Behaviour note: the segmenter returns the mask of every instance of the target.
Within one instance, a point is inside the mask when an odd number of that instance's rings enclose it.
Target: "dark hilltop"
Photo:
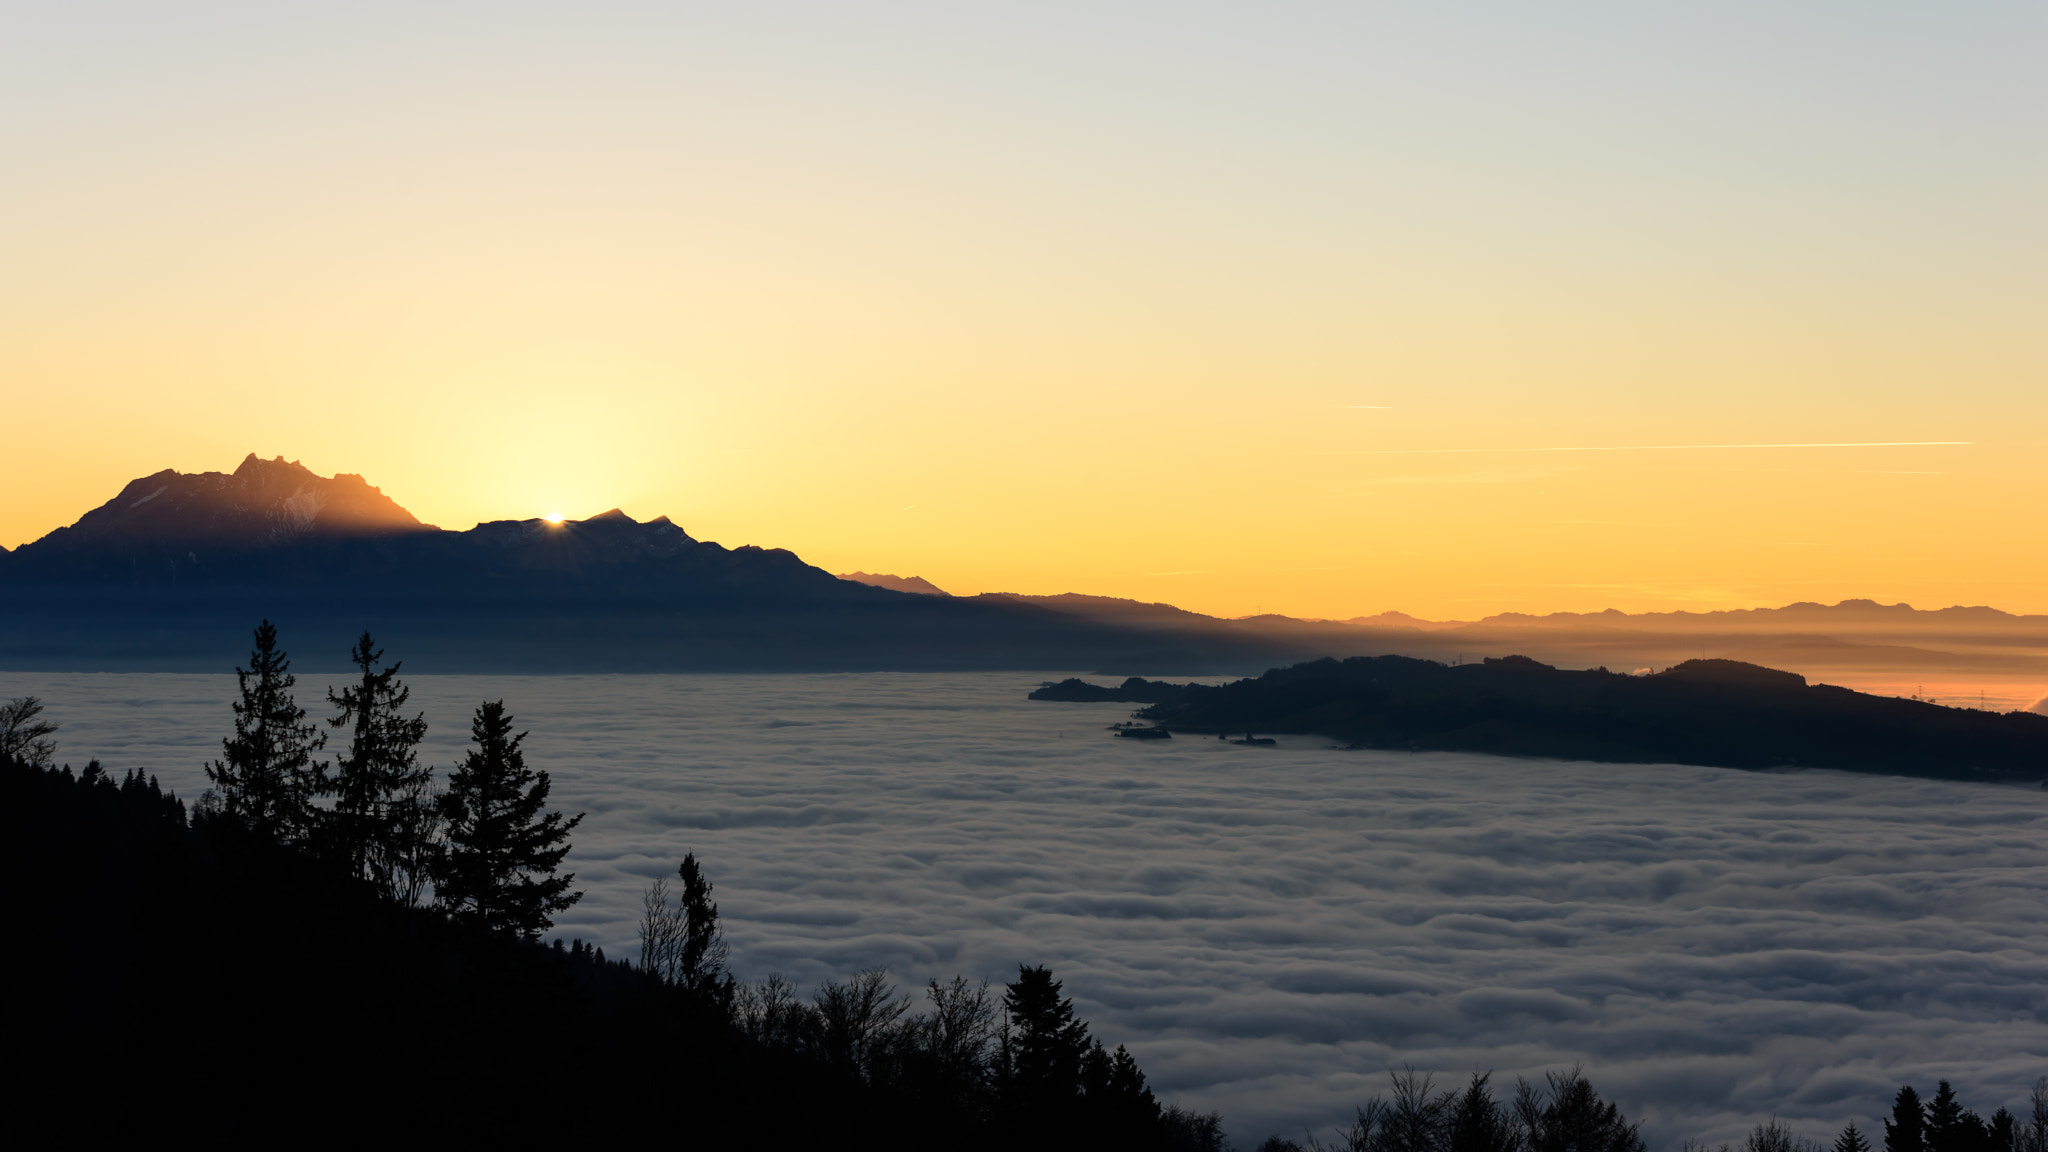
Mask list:
[[[1127,701],[1149,705],[1133,714],[1175,731],[1224,734],[1250,732],[1315,734],[1369,748],[1456,751],[1611,762],[1678,763],[1742,768],[1817,767],[1971,780],[2032,782],[2048,775],[2048,717],[2025,712],[1994,713],[1809,684],[1800,675],[1729,660],[1692,660],[1649,676],[1563,670],[1518,655],[1457,666],[1398,656],[1312,661],[1217,687],[1130,678],[1114,689],[1072,679],[1031,693],[1031,699],[1070,702]]]

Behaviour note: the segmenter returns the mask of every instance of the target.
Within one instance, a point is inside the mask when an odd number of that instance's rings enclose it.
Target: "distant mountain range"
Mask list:
[[[2048,615],[2019,615],[1984,606],[1955,606],[1931,611],[1916,609],[1904,603],[1885,605],[1869,599],[1850,599],[1831,605],[1803,601],[1782,607],[1695,612],[1625,613],[1612,609],[1596,613],[1556,613],[1537,615],[1511,612],[1492,615],[1475,622],[1423,620],[1398,612],[1355,618],[1346,623],[1370,626],[1436,629],[1475,626],[1574,629],[1609,627],[1643,630],[1690,629],[1781,632],[1799,629],[1910,630],[1933,631],[1985,630],[2007,632],[2020,628],[2048,632]]]
[[[838,578],[864,584],[909,593],[939,596],[950,596],[946,592],[919,576],[902,577],[891,574],[857,572],[841,573]]]
[[[494,521],[456,532],[425,524],[359,475],[320,477],[296,462],[248,456],[233,473],[163,471],[136,480],[74,524],[0,556],[0,668],[224,670],[245,654],[249,630],[263,616],[278,622],[288,647],[307,669],[340,664],[351,637],[367,626],[415,671],[869,670],[1019,669],[1161,674],[1245,673],[1320,656],[1399,654],[1453,662],[1518,653],[1563,666],[1664,666],[1706,654],[1806,672],[1879,668],[1905,676],[1977,676],[2048,685],[2048,616],[2016,616],[1983,607],[1923,611],[1865,601],[1713,613],[1499,615],[1472,622],[1432,622],[1395,612],[1341,621],[1267,615],[1225,620],[1166,605],[1080,594],[951,596],[922,578],[855,572],[839,578],[783,549],[700,542],[666,517],[640,523],[616,509],[579,521]]]
[[[342,664],[350,638],[365,627],[416,671],[583,671],[1008,668],[1252,671],[1298,652],[1255,635],[1166,635],[1051,610],[1022,598],[915,594],[837,577],[784,550],[698,541],[665,517],[641,524],[617,509],[580,521],[497,521],[454,532],[426,525],[358,476],[320,477],[298,463],[250,456],[231,474],[161,472],[137,480],[74,524],[0,556],[0,666],[16,668],[225,670],[246,654],[249,632],[261,617],[277,622],[288,649],[308,668]]]

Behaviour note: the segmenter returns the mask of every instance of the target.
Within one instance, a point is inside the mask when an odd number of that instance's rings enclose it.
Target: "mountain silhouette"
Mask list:
[[[891,574],[857,572],[841,573],[840,579],[902,592],[940,596],[951,595],[920,576],[901,577]]]
[[[1428,621],[1394,612],[1342,621],[1263,615],[1228,620],[1167,605],[1105,596],[1002,593],[952,597],[917,577],[835,576],[784,549],[699,541],[666,516],[640,523],[616,507],[580,521],[500,520],[453,532],[425,524],[359,475],[319,476],[297,463],[249,455],[233,473],[161,471],[134,481],[73,524],[0,556],[0,667],[24,670],[220,670],[234,666],[257,619],[272,618],[303,668],[339,665],[353,638],[368,626],[416,671],[945,670],[994,669],[1155,675],[1246,674],[1322,656],[1402,655],[1454,663],[1518,652],[1563,667],[1659,668],[1711,654],[1837,679],[1881,669],[1938,682],[1970,676],[2036,699],[2048,678],[2048,616],[2015,616],[1985,607],[1924,611],[1866,601],[1712,613],[1500,615],[1474,622]]]
[[[19,551],[43,571],[88,577],[123,570],[139,579],[176,579],[185,553],[195,547],[239,549],[270,548],[308,539],[337,539],[434,531],[358,475],[343,474],[323,479],[296,461],[264,460],[251,453],[233,473],[184,474],[168,469],[130,482],[114,499],[84,515],[75,525],[59,529]]]
[[[249,456],[233,474],[160,472],[137,480],[76,523],[0,556],[0,667],[94,669],[229,669],[258,619],[271,618],[304,668],[340,663],[352,637],[366,627],[418,671],[575,671],[1048,668],[1253,671],[1292,652],[1251,635],[1191,636],[1120,627],[1010,598],[914,594],[837,577],[786,550],[698,541],[665,516],[642,523],[615,508],[581,521],[493,521],[459,532],[426,525],[357,475],[323,478],[296,463]]]

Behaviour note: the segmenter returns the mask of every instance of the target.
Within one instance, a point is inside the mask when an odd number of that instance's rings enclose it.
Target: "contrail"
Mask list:
[[[1514,453],[1628,451],[1728,449],[1780,449],[1921,446],[1960,446],[1974,443],[1963,441],[1931,441],[1927,442],[1871,442],[1681,445],[1506,448],[1472,448],[1338,451],[1313,454],[1344,455]]]

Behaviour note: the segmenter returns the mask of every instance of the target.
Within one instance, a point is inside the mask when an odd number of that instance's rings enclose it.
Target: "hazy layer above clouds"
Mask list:
[[[588,813],[570,860],[587,895],[557,927],[631,956],[640,887],[691,849],[707,862],[742,976],[779,970],[804,983],[882,963],[907,985],[958,972],[1001,980],[1020,962],[1050,964],[1106,1043],[1128,1042],[1163,1097],[1222,1112],[1238,1140],[1339,1121],[1403,1062],[1455,1079],[1478,1067],[1512,1076],[1578,1063],[1663,1145],[1691,1136],[1726,1138],[1773,1112],[1813,1137],[1877,1115],[1898,1083],[1952,1079],[1970,1107],[2015,1106],[2048,1057],[2048,791],[1807,772],[1788,774],[1349,752],[1286,740],[1277,751],[1188,739],[1134,746],[1103,731],[1126,707],[1026,703],[1029,675],[420,677],[413,698],[432,724],[427,759],[445,767],[457,757],[475,701],[503,697],[531,735],[530,761],[553,772],[560,805]],[[0,696],[37,693],[63,728],[62,760],[146,767],[188,797],[227,726],[232,676],[0,674]],[[308,676],[299,689],[310,706],[327,681]]]

